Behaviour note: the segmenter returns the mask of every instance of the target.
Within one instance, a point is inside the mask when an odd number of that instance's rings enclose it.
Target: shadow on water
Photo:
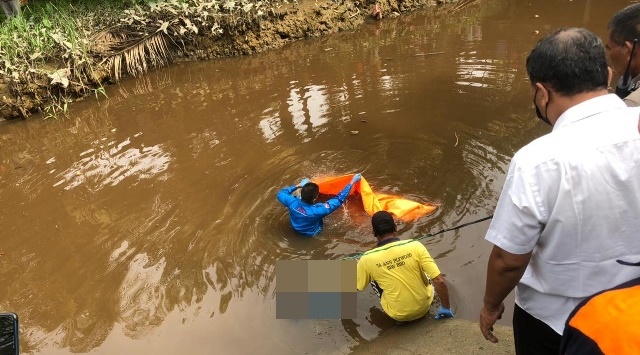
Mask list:
[[[143,353],[156,354],[232,352],[286,353],[347,351],[352,345],[373,339],[394,325],[380,310],[377,297],[370,291],[358,293],[358,320],[275,320],[275,262],[290,259],[338,259],[350,253],[363,251],[373,246],[369,218],[354,198],[326,219],[327,228],[319,238],[301,239],[290,228],[286,211],[274,199],[279,188],[307,178],[361,172],[376,190],[442,206],[434,215],[398,226],[402,238],[414,238],[492,214],[510,157],[518,148],[549,130],[534,119],[523,60],[540,35],[562,25],[586,26],[604,36],[607,19],[626,1],[569,1],[530,5],[515,1],[478,0],[367,24],[360,30],[292,44],[283,49],[246,58],[179,64],[108,89],[109,99],[76,104],[69,119],[4,122],[0,124],[0,226],[4,234],[0,274],[6,287],[0,289],[0,307],[20,314],[24,354]],[[487,222],[423,240],[449,281],[457,317],[476,320],[484,285],[484,269],[490,247],[483,240]]]

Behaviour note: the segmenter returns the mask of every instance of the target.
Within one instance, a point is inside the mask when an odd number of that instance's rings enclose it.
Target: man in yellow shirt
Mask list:
[[[401,240],[396,237],[396,225],[392,215],[385,211],[378,211],[372,217],[372,224],[374,235],[378,239],[377,247],[363,254],[357,265],[357,289],[363,291],[369,283],[380,298],[383,310],[400,325],[423,317],[428,312],[434,297],[434,288],[440,299],[441,303],[436,318],[453,317],[451,310],[447,285],[445,280],[433,259],[423,244],[415,240]]]

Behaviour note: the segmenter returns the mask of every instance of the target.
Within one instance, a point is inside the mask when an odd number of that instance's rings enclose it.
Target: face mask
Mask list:
[[[629,81],[627,77],[627,83],[625,86],[624,81],[625,81],[622,76],[618,81],[618,83],[615,89],[615,93],[619,98],[623,99],[630,95],[634,90],[633,85],[630,80]]]
[[[535,100],[537,96],[537,93],[538,89],[536,86],[536,91],[534,95],[533,102],[535,109],[537,118],[538,118],[549,125],[552,125],[548,117],[544,117],[536,104]],[[547,102],[547,103],[545,106],[545,113],[546,113],[549,102]]]
[[[632,83],[630,79],[630,67],[633,57],[635,49],[637,43],[637,39],[634,39],[629,60],[624,74],[619,80],[615,90],[615,94],[622,99],[626,97],[634,91]]]

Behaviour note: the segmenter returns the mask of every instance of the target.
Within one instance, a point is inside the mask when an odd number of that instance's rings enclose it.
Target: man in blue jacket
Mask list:
[[[285,187],[278,192],[277,197],[278,201],[289,209],[290,217],[290,222],[294,230],[303,235],[309,237],[316,235],[320,232],[323,226],[323,218],[328,215],[342,205],[348,196],[353,185],[360,180],[361,175],[356,173],[352,179],[339,194],[323,203],[315,203],[319,193],[319,186],[311,182],[307,179],[304,179],[297,185]],[[301,188],[300,199],[291,194],[299,188]]]

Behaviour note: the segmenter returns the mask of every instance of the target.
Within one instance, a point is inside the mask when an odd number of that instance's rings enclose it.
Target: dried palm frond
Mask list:
[[[111,28],[99,32],[92,36],[90,40],[92,44],[91,50],[94,53],[101,55],[107,54],[115,48],[122,45],[123,42],[127,40],[127,35],[112,30],[115,28]]]
[[[94,42],[93,48],[96,52],[100,52],[104,57],[102,63],[106,63],[112,73],[114,81],[118,81],[123,74],[127,74],[135,76],[145,72],[151,67],[157,67],[167,65],[170,60],[171,52],[168,43],[167,35],[162,31],[157,30],[151,34],[141,34],[126,36],[110,33],[101,34],[101,40]]]

